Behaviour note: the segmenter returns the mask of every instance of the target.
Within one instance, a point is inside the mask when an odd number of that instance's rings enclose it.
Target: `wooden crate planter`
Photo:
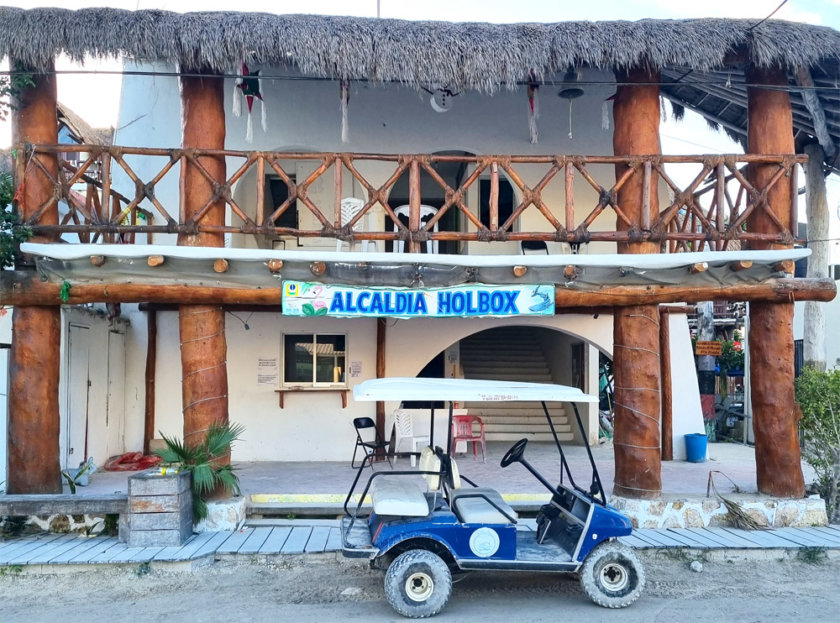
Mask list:
[[[128,545],[132,547],[157,546],[175,546],[183,544],[192,534],[193,526],[191,472],[181,471],[175,474],[162,474],[156,469],[142,472],[129,478]]]

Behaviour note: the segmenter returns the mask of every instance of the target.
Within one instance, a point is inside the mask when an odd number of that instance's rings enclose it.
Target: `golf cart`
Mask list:
[[[385,593],[394,610],[407,617],[418,618],[435,615],[444,608],[452,592],[452,574],[472,570],[517,570],[578,573],[585,593],[598,605],[611,608],[627,607],[639,597],[645,584],[644,570],[635,553],[615,539],[632,533],[629,520],[608,504],[590,449],[586,447],[593,474],[587,489],[575,483],[545,401],[570,402],[582,434],[584,429],[575,403],[599,400],[572,387],[532,383],[457,379],[387,378],[366,381],[354,387],[354,399],[368,401],[449,401],[447,451],[434,445],[434,408],[431,417],[430,445],[420,453],[419,470],[372,471],[356,502],[353,498],[365,467],[372,466],[374,452],[364,458],[345,501],[342,523],[343,554],[348,557],[370,559],[373,566],[386,569]],[[560,483],[555,487],[523,457],[529,440],[524,438],[513,444],[500,461],[502,469],[519,462],[551,492],[551,500],[540,508],[534,527],[521,519],[494,488],[480,487],[460,473],[452,456],[452,417],[454,401],[541,401],[560,456]],[[373,509],[362,508],[369,493]]]

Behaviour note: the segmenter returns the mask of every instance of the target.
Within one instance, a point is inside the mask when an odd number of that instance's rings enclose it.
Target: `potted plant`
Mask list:
[[[211,499],[239,494],[239,479],[234,466],[222,460],[230,455],[231,445],[240,438],[244,430],[243,425],[217,422],[210,426],[204,439],[199,444],[187,446],[181,440],[160,434],[167,447],[155,451],[165,464],[172,465],[192,472],[193,506],[194,519],[198,521],[207,517],[208,510],[206,502]]]

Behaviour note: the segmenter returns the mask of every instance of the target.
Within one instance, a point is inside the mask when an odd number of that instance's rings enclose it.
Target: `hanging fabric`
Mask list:
[[[538,93],[540,85],[536,78],[534,70],[532,68],[529,73],[529,81],[527,90],[528,100],[528,114],[529,136],[531,144],[538,144],[538,135],[537,120],[539,117],[539,110]]]
[[[252,117],[254,101],[258,99],[261,109],[261,125],[263,132],[267,132],[267,113],[263,96],[262,83],[259,70],[250,73],[248,66],[243,62],[241,66],[241,74],[236,80],[233,95],[232,109],[235,116],[240,117],[242,112],[241,98],[245,99],[247,106],[246,142],[253,143],[253,126]]]
[[[349,81],[343,78],[340,82],[340,99],[341,121],[341,142],[346,144],[349,140],[349,110],[348,112],[350,94],[349,91]]]

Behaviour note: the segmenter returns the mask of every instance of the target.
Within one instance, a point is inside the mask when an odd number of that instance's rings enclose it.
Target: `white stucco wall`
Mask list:
[[[611,85],[585,87],[586,95],[574,102],[572,138],[568,137],[569,102],[556,97],[556,88],[544,87],[540,94],[540,144],[530,145],[528,138],[526,89],[489,96],[466,92],[456,97],[451,112],[434,113],[425,94],[398,85],[351,84],[349,143],[341,144],[338,84],[326,81],[264,81],[263,90],[268,109],[268,133],[259,128],[259,104],[255,108],[253,144],[244,142],[246,118],[232,115],[233,79],[225,82],[228,150],[341,151],[379,153],[427,153],[456,150],[477,154],[612,154],[612,131],[601,129],[601,105],[615,90]],[[230,315],[227,321],[228,366],[231,419],[246,425],[245,439],[234,450],[234,460],[346,460],[353,447],[352,417],[374,414],[373,404],[355,404],[351,399],[343,410],[337,394],[312,392],[287,394],[281,411],[274,388],[256,385],[256,358],[280,356],[282,332],[347,332],[348,361],[362,362],[361,381],[375,375],[376,322],[372,320],[303,319],[262,312],[248,315],[249,332]],[[559,329],[611,352],[612,322],[609,316],[562,315],[547,319],[389,320],[386,341],[387,374],[413,376],[440,351],[473,332],[510,323]],[[130,146],[179,147],[181,139],[180,96],[176,77],[125,75],[115,144]],[[156,378],[156,429],[168,435],[182,436],[181,385],[177,314],[163,311],[158,318],[158,354]],[[146,354],[144,314],[131,315],[133,329],[127,339],[126,377],[142,380]],[[142,441],[143,389],[126,390],[126,444]],[[174,215],[178,209],[178,171],[176,166],[157,186],[156,195]],[[578,175],[576,179],[576,216],[580,221],[597,203],[597,193]],[[236,202],[251,215],[256,212],[252,170],[233,188]],[[359,170],[375,186],[381,185],[396,168],[390,163],[359,162]],[[166,158],[126,158],[141,179],[152,179],[166,163]],[[559,215],[565,202],[562,172],[543,191],[543,199]],[[312,185],[309,194],[317,204],[331,206],[334,180],[331,172]],[[516,253],[517,243],[470,243],[463,253]],[[533,206],[523,213],[523,228],[551,230],[549,224]],[[528,186],[536,185],[549,167],[515,167]],[[590,165],[589,172],[607,188],[614,182],[614,167]],[[311,161],[283,164],[301,180],[315,167]],[[342,194],[363,197],[361,189],[345,171]],[[593,223],[592,229],[612,229],[616,220],[609,210]],[[115,169],[113,185],[133,197],[133,185]],[[289,243],[335,249],[335,240],[308,239]],[[235,235],[228,241],[233,247],[269,243]],[[613,80],[610,73],[586,70],[584,81]],[[172,71],[174,67],[158,64],[125,68]],[[613,251],[613,246],[593,244],[581,252]],[[241,166],[241,159],[228,158],[228,175]],[[155,243],[176,243],[172,235],[155,235]],[[467,203],[476,210],[477,189],[468,192]],[[381,209],[372,216],[379,227],[386,226]],[[553,254],[565,251],[561,244],[548,243]],[[302,208],[303,226],[312,226],[311,219]],[[668,194],[662,184],[659,199],[665,203]],[[587,367],[598,372],[596,356]],[[389,416],[396,405],[386,405]]]
[[[601,106],[616,90],[611,84],[585,86],[586,94],[572,103],[573,132],[569,139],[569,101],[556,97],[556,88],[545,86],[540,92],[539,144],[529,144],[527,120],[527,100],[525,88],[489,96],[467,91],[455,97],[451,111],[441,114],[432,110],[426,94],[400,85],[351,84],[349,141],[341,144],[338,83],[327,81],[263,80],[263,87],[268,119],[268,133],[260,128],[258,103],[254,108],[254,143],[245,142],[245,118],[232,115],[233,78],[225,81],[226,148],[233,150],[264,150],[381,153],[431,153],[456,150],[476,154],[612,154],[612,131],[601,127]],[[181,126],[178,81],[175,77],[125,75],[115,144],[167,148],[180,146]],[[597,192],[577,173],[575,187],[575,209],[578,222],[597,204]],[[172,214],[177,214],[178,170],[177,166],[157,184],[156,195]],[[248,214],[255,215],[254,167],[234,187],[234,199]],[[143,181],[153,178],[167,162],[167,157],[126,157],[128,163]],[[331,171],[311,185],[309,196],[324,209],[331,209],[334,186]],[[393,163],[359,162],[358,169],[375,187],[383,184],[396,167]],[[564,177],[561,171],[545,188],[542,197],[559,216],[565,201]],[[552,232],[551,224],[532,206],[522,214],[522,228]],[[517,243],[470,243],[466,245],[470,253],[516,253]],[[535,186],[550,168],[546,165],[516,165],[516,171],[530,187]],[[615,182],[613,165],[588,165],[588,171],[607,189]],[[320,162],[280,163],[300,181]],[[616,219],[611,210],[604,211],[589,229],[613,229]],[[343,193],[363,198],[363,190],[345,169]],[[133,184],[115,167],[113,185],[133,197]],[[335,248],[335,241],[313,238],[285,243],[312,247]],[[163,64],[126,65],[127,70],[175,71],[174,67]],[[612,73],[587,69],[583,81],[612,81]],[[592,243],[581,250],[588,253],[615,251],[612,244]],[[233,236],[232,246],[253,246],[256,242],[252,236]],[[315,217],[301,208],[301,226],[312,228],[316,222]],[[475,211],[477,204],[477,183],[468,191],[467,202]],[[229,175],[243,163],[243,159],[230,157],[227,163]],[[378,206],[371,215],[376,224],[384,227],[383,210]],[[173,235],[155,234],[155,243],[174,243]],[[548,243],[553,254],[568,251],[564,244]],[[666,184],[660,183],[660,202],[666,204],[668,195]],[[283,73],[277,68],[267,68],[266,73]],[[142,205],[155,212],[147,200]]]
[[[375,376],[376,356],[376,321],[367,319],[324,319],[290,318],[271,311],[239,314],[249,327],[246,331],[243,322],[227,314],[226,319],[230,420],[245,425],[244,439],[234,448],[233,459],[239,461],[276,460],[301,461],[328,460],[342,461],[350,458],[355,437],[351,422],[354,417],[375,415],[375,403],[356,403],[349,395],[347,408],[342,409],[339,395],[331,392],[286,393],[283,410],[278,405],[277,387],[257,385],[257,359],[278,358],[282,365],[281,338],[283,333],[344,333],[348,336],[346,365],[354,361],[361,361],[362,371],[360,378],[348,379],[348,387]],[[575,315],[563,315],[554,317],[507,320],[482,319],[388,320],[386,331],[386,374],[390,376],[416,376],[430,360],[454,342],[481,330],[507,325],[539,326],[592,337],[606,350],[611,349],[612,325],[610,318]],[[156,428],[168,436],[182,437],[181,380],[177,312],[158,312],[158,357],[156,373]],[[399,405],[389,402],[386,406],[386,428],[390,431],[392,411]]]
[[[673,460],[686,460],[685,435],[691,433],[705,433],[698,387],[697,375],[686,314],[666,314],[669,320],[671,360],[672,424]]]

